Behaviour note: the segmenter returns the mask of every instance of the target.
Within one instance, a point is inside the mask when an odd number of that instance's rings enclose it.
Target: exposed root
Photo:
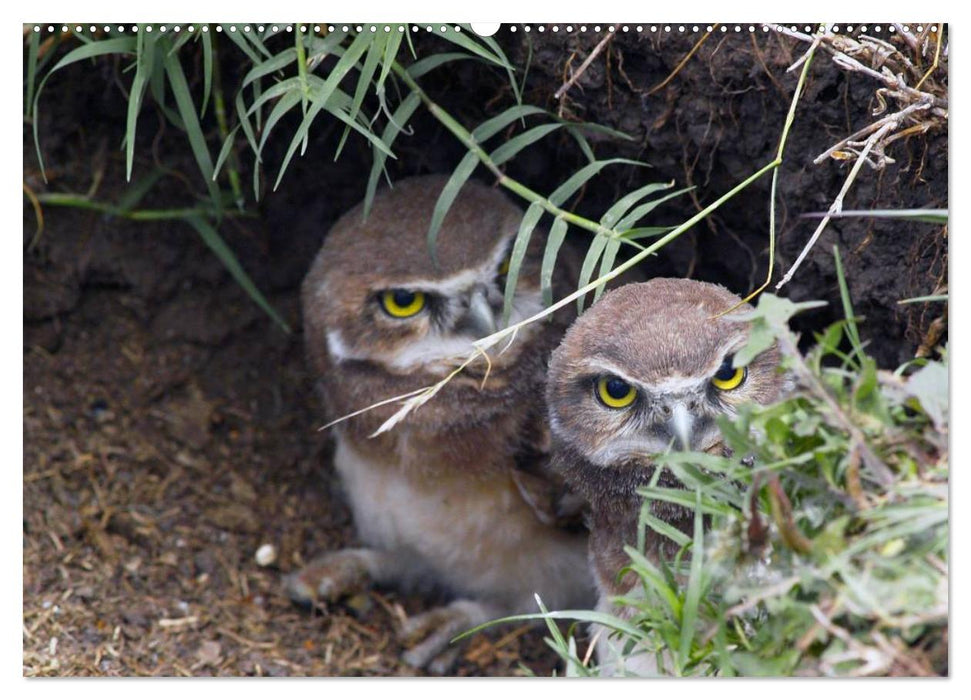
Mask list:
[[[615,32],[609,30],[602,40],[598,43],[590,54],[581,64],[577,70],[554,94],[554,99],[558,100],[565,95],[567,91],[571,88],[587,69],[593,61],[615,37]]]
[[[714,26],[701,37],[667,77],[654,87],[647,92],[648,96],[660,90],[676,77],[676,76],[701,46],[718,27],[716,23]]]
[[[794,263],[776,286],[777,290],[789,282],[821,235],[830,219],[841,211],[843,201],[864,163],[879,172],[895,161],[885,152],[889,146],[900,139],[946,126],[948,115],[947,87],[935,79],[934,74],[947,50],[943,37],[943,26],[938,27],[934,60],[929,70],[923,70],[917,65],[930,40],[929,30],[919,38],[895,24],[896,32],[913,54],[909,56],[892,43],[862,34],[857,37],[833,33],[828,26],[811,36],[782,26],[774,27],[778,33],[818,45],[832,56],[834,63],[845,71],[865,74],[882,84],[875,92],[877,106],[872,115],[877,116],[887,111],[891,100],[897,109],[836,143],[813,160],[817,165],[828,159],[853,161],[853,165],[838,195]],[[803,62],[801,57],[788,70],[793,70]],[[910,87],[909,80],[916,80],[915,87]]]

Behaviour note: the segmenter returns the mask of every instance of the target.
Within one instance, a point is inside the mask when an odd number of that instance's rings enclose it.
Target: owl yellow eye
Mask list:
[[[636,397],[637,393],[636,389],[625,381],[617,377],[608,376],[598,379],[596,387],[597,395],[600,401],[607,407],[620,409],[631,405]]]
[[[727,356],[720,367],[711,380],[712,384],[718,389],[722,391],[730,391],[740,386],[745,380],[747,376],[747,371],[746,367],[732,368],[732,356]]]
[[[394,289],[383,292],[381,296],[382,308],[391,316],[397,318],[405,318],[413,316],[420,312],[426,306],[425,293],[418,291],[412,291],[401,289]]]

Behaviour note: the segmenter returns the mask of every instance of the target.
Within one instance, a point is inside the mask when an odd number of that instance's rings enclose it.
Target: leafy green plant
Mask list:
[[[534,106],[522,104],[518,72],[492,38],[476,36],[467,25],[435,36],[454,49],[417,57],[406,27],[338,28],[317,35],[298,23],[287,33],[246,25],[189,25],[181,33],[163,32],[159,25],[137,25],[133,35],[115,37],[75,35],[83,43],[60,57],[34,89],[40,65],[37,32],[29,32],[25,94],[42,171],[44,165],[37,117],[47,81],[58,71],[78,62],[121,57],[131,78],[124,143],[127,176],[132,178],[138,121],[148,94],[168,121],[184,133],[210,198],[208,202],[180,209],[147,213],[69,193],[43,193],[31,198],[34,205],[85,206],[130,217],[169,218],[190,223],[227,264],[235,277],[262,307],[270,308],[217,232],[231,202],[245,216],[247,199],[240,185],[240,137],[253,156],[253,200],[260,198],[265,146],[288,112],[299,111],[300,119],[274,178],[274,188],[279,186],[294,156],[307,150],[310,129],[323,114],[345,125],[335,159],[352,133],[366,139],[373,152],[373,164],[365,192],[365,212],[369,207],[397,137],[409,130],[409,121],[421,105],[465,146],[467,151],[441,195],[427,237],[433,255],[439,227],[462,184],[481,166],[528,204],[510,262],[507,292],[514,288],[528,241],[544,217],[551,216],[549,241],[543,265],[544,295],[553,311],[549,282],[558,251],[571,227],[593,233],[575,299],[581,306],[587,292],[597,299],[607,281],[661,248],[781,162],[783,137],[778,158],[679,227],[664,228],[640,225],[659,204],[685,190],[667,191],[674,183],[648,183],[622,197],[595,222],[563,208],[572,195],[608,165],[644,165],[621,159],[598,160],[585,134],[594,130],[620,139],[626,136],[598,125],[567,122]],[[426,93],[418,82],[429,72],[458,60],[482,61],[506,72],[516,104],[472,129],[464,127]],[[547,196],[536,192],[505,174],[502,166],[541,139],[557,132],[569,133],[589,161]],[[228,40],[249,65],[232,98],[235,112],[227,114],[219,56]],[[182,65],[187,51],[202,52],[201,96],[195,93]],[[488,143],[517,123],[523,129],[495,146]],[[622,246],[636,251],[633,257],[618,263]],[[805,75],[804,70],[787,124],[787,132]],[[212,144],[214,130],[219,135],[218,155]],[[657,239],[649,246],[639,242],[646,238]]]
[[[131,77],[124,142],[127,179],[132,180],[138,122],[149,95],[169,123],[184,133],[210,199],[185,208],[148,211],[134,207],[152,188],[159,174],[136,180],[124,203],[99,202],[86,195],[59,192],[27,193],[39,214],[41,206],[75,206],[135,219],[185,221],[198,231],[252,298],[284,327],[285,323],[272,309],[217,233],[224,216],[249,215],[240,180],[240,137],[252,153],[252,202],[261,198],[265,147],[287,113],[298,112],[300,119],[275,176],[273,188],[279,187],[294,155],[306,153],[311,127],[324,115],[344,124],[344,132],[333,157],[338,158],[352,132],[367,140],[373,151],[373,164],[364,195],[367,213],[397,137],[409,129],[408,122],[421,104],[470,148],[441,195],[427,239],[433,255],[438,229],[460,188],[481,162],[502,177],[505,185],[536,205],[525,216],[511,264],[508,289],[514,288],[525,247],[544,209],[563,221],[554,225],[554,240],[563,243],[566,221],[597,232],[612,232],[618,223],[624,235],[598,241],[584,270],[588,281],[598,260],[602,273],[612,265],[621,244],[643,249],[635,240],[667,229],[635,228],[635,224],[666,199],[682,193],[683,189],[646,203],[644,197],[671,184],[653,184],[622,200],[596,225],[559,207],[606,165],[634,162],[617,159],[598,162],[584,133],[593,129],[622,139],[627,136],[596,125],[563,122],[537,107],[522,104],[516,71],[493,38],[477,36],[466,26],[439,35],[443,41],[459,51],[439,51],[418,59],[405,25],[386,25],[381,32],[337,27],[320,35],[308,31],[308,25],[294,25],[288,33],[276,26],[224,25],[191,25],[167,32],[159,25],[145,24],[134,26],[132,35],[116,37],[75,35],[82,43],[59,58],[35,87],[37,74],[53,56],[53,48],[40,57],[38,32],[28,31],[25,88],[26,111],[30,116],[41,174],[45,173],[38,116],[47,81],[57,72],[74,64],[112,57],[122,58]],[[429,98],[417,81],[429,72],[456,61],[475,59],[501,68],[507,75],[517,104],[469,131]],[[573,137],[590,162],[546,199],[501,174],[500,167],[539,140],[561,129]],[[232,100],[235,112],[227,114],[219,56],[228,40],[251,67],[243,74]],[[195,53],[202,53],[201,96],[195,94],[183,66]],[[541,118],[541,122],[486,150],[486,144],[517,122],[524,126]],[[557,249],[551,247],[544,269],[546,299]],[[214,159],[213,131],[221,143]]]

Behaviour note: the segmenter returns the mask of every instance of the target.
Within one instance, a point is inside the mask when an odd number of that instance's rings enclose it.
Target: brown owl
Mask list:
[[[588,500],[591,562],[600,595],[599,610],[613,610],[607,598],[629,593],[636,582],[633,572],[619,578],[619,572],[630,563],[623,545],[636,546],[638,518],[643,499],[635,491],[649,482],[655,470],[652,456],[672,448],[699,451],[720,451],[721,436],[714,418],[724,414],[732,415],[743,402],[770,403],[785,394],[788,384],[779,371],[780,355],[776,346],[764,351],[745,367],[734,367],[733,356],[748,340],[749,324],[721,314],[742,301],[722,287],[698,281],[660,278],[643,283],[627,285],[607,294],[571,326],[553,355],[546,389],[553,443],[553,469],[563,475],[569,486]],[[654,515],[691,535],[694,511],[671,503],[653,502]],[[654,658],[629,661],[624,669],[612,668],[606,631],[598,630],[598,659],[611,672],[651,673]],[[650,531],[645,545],[647,557],[672,556],[678,549],[674,542]],[[681,486],[667,469],[659,477],[660,486]]]
[[[409,664],[445,672],[454,653],[443,653],[452,636],[498,616],[536,611],[535,593],[551,608],[591,605],[595,598],[583,529],[561,527],[569,501],[547,471],[549,438],[544,401],[544,380],[549,357],[572,318],[567,308],[548,321],[533,323],[449,381],[436,396],[386,432],[372,436],[399,407],[393,404],[382,405],[335,425],[335,464],[352,511],[361,547],[327,553],[288,579],[289,594],[296,600],[331,600],[373,584],[420,591],[443,590],[453,602],[409,619],[402,632],[406,644],[418,641],[403,656]],[[494,332],[500,324],[509,253],[523,213],[496,190],[474,183],[465,184],[443,221],[434,260],[425,243],[432,213],[446,178],[433,176],[411,178],[378,195],[366,220],[360,205],[342,217],[330,231],[301,289],[307,353],[329,420],[340,418],[381,401],[438,383],[471,354],[474,341]],[[543,308],[539,277],[544,241],[536,232],[520,271],[509,324],[529,317]],[[569,261],[563,262],[553,281],[555,296],[572,292]]]

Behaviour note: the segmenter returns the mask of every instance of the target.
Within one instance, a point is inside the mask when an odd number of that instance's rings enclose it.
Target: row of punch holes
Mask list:
[[[723,33],[768,32],[775,26],[780,26],[795,32],[801,30],[809,34],[815,28],[810,25],[681,25],[521,25],[511,24],[507,30],[514,33],[518,31],[543,33],[547,31],[571,33],[602,32],[673,33],[691,33],[719,31]],[[33,25],[33,31],[53,33],[59,30],[63,33],[70,31],[77,33],[88,32],[123,33],[127,31],[137,33],[140,29],[138,25],[105,25],[101,27],[94,25],[60,25]],[[339,25],[313,25],[312,29],[315,33],[339,31],[376,32],[404,32],[408,25],[398,24],[369,24],[353,25],[343,24]],[[295,25],[287,24],[276,25],[218,24],[211,31],[274,33],[293,32]],[[146,32],[211,32],[210,25],[164,25],[145,25],[141,28]],[[857,25],[831,26],[833,32],[882,32],[895,33],[898,29],[893,25]],[[456,25],[426,25],[410,25],[410,32],[462,32],[462,28]],[[312,25],[299,25],[299,32],[306,33]],[[905,33],[913,33],[910,25],[902,25],[901,30]],[[913,28],[918,34],[924,31],[923,24]],[[932,31],[937,32],[937,26],[931,26]]]

